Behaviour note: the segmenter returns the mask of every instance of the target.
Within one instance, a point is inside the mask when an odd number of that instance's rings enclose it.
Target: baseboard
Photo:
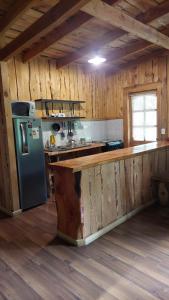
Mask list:
[[[12,212],[12,216],[16,216],[21,214],[22,213],[22,209],[20,209]]]
[[[0,211],[7,215],[12,217],[18,215],[22,213],[22,209],[21,209],[14,211],[9,211],[6,209],[0,206]]]
[[[114,229],[114,228],[123,223],[141,211],[146,208],[150,206],[156,202],[154,200],[150,202],[140,206],[127,214],[118,219],[112,223],[108,225],[102,229],[93,234],[89,236],[84,239],[75,240],[70,237],[59,231],[57,233],[58,237],[59,237],[64,240],[70,244],[78,247],[88,245],[103,235]]]

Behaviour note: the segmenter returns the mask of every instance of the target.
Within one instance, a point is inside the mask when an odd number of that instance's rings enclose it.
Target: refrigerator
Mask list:
[[[43,147],[42,133],[41,124],[41,120],[37,118],[25,117],[21,117],[13,116],[13,123],[15,140],[15,144],[19,184],[20,204],[20,208],[24,210],[44,203],[47,201],[46,175],[45,174],[45,163]]]

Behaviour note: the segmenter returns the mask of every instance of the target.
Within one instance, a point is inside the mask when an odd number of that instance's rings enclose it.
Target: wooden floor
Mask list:
[[[52,201],[47,204],[26,212],[15,218],[5,218],[1,215],[0,224],[0,299],[23,300],[45,299],[50,300],[84,299],[88,300],[93,299],[100,299],[138,300],[142,299],[149,300],[164,299],[169,300],[169,208],[152,207],[128,221],[87,247],[77,248],[65,245],[56,238],[56,219],[55,206]]]

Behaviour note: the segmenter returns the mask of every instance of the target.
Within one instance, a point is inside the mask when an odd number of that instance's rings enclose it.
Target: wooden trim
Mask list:
[[[0,206],[0,211],[8,216],[14,217],[21,214],[22,213],[22,209],[19,209],[15,211],[10,211]]]
[[[137,143],[138,142],[133,143],[133,141],[131,139],[131,111],[130,98],[130,94],[135,93],[143,92],[147,91],[151,91],[155,90],[157,94],[157,126],[158,130],[157,134],[158,140],[160,139],[161,117],[161,95],[162,83],[160,82],[156,83],[151,83],[138,85],[130,87],[124,88],[123,97],[124,117],[124,143],[126,147],[128,147],[140,144],[144,144],[146,143],[145,141]]]

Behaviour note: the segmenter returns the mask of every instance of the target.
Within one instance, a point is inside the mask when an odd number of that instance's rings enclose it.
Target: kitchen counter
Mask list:
[[[93,167],[99,165],[104,164],[115,161],[129,158],[152,151],[163,148],[169,147],[169,141],[158,141],[160,142],[155,142],[127,148],[112,151],[96,154],[91,156],[87,156],[68,160],[58,162],[54,163],[51,164],[51,167],[54,171],[54,169],[63,168],[67,168],[72,170],[72,172],[77,172],[87,168]]]
[[[161,141],[128,148],[121,149],[104,153],[59,162],[50,164],[54,174],[55,195],[58,219],[58,236],[72,244],[77,245],[87,245],[137,213],[141,210],[153,203],[151,183],[151,177],[164,172],[169,173],[169,141]]]
[[[82,146],[71,148],[73,149],[66,150],[60,151],[62,150],[56,151],[51,151],[45,150],[44,153],[45,151],[45,155],[51,156],[55,156],[69,153],[82,151],[96,148],[100,148],[106,145],[103,143],[92,143],[89,145]]]

